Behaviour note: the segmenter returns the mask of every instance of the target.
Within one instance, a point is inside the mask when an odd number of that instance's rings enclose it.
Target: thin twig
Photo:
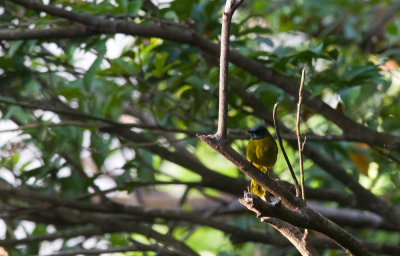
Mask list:
[[[273,118],[275,131],[277,136],[278,140],[281,150],[289,168],[293,181],[295,188],[297,198],[298,197],[300,197],[300,190],[299,185],[292,166],[284,148],[282,140],[282,138],[280,135],[279,131],[276,117],[276,113],[279,102],[276,102],[274,106],[273,113]]]
[[[17,245],[24,244],[28,244],[37,242],[48,241],[52,241],[58,239],[67,239],[80,236],[89,237],[104,234],[104,231],[97,227],[91,229],[73,230],[69,230],[47,234],[41,235],[35,235],[31,236],[21,239],[12,239],[4,240],[0,241],[0,246],[7,247],[15,246]]]
[[[134,143],[128,143],[125,145],[132,147],[143,147],[160,146],[164,146],[169,145],[172,143],[180,142],[183,141],[187,140],[191,138],[192,137],[188,136],[183,138],[178,139],[162,141],[158,140],[154,141],[151,141],[139,143],[140,142]]]
[[[305,202],[306,200],[304,188],[304,179],[303,160],[302,155],[303,147],[300,135],[300,115],[301,109],[302,95],[302,91],[304,84],[304,79],[306,67],[305,66],[302,70],[301,80],[300,85],[299,91],[299,95],[297,107],[297,112],[296,131],[297,139],[298,143],[299,159],[299,163],[301,178],[301,186],[302,198]]]
[[[299,158],[299,164],[301,179],[301,193],[303,201],[306,203],[306,199],[304,185],[304,178],[303,161],[302,154],[306,140],[305,139],[303,143],[301,140],[300,131],[300,117],[302,98],[302,90],[304,86],[304,81],[306,66],[302,69],[301,78],[301,79],[299,91],[299,95],[297,109],[296,130],[297,140],[298,144]],[[304,229],[304,234],[302,239],[305,244],[309,233],[308,229]]]
[[[74,121],[62,121],[64,122],[54,123],[35,123],[24,125],[18,126],[20,127],[15,128],[0,130],[0,133],[15,132],[24,131],[24,130],[40,128],[60,127],[67,126],[75,126],[87,128],[97,128],[102,127],[105,125],[90,123]]]
[[[47,24],[54,25],[55,23],[64,22],[69,22],[69,20],[65,19],[52,19],[50,20],[29,20],[29,22],[23,22],[16,24],[12,22],[0,24],[0,28],[14,28],[14,27],[19,29],[27,27],[34,25],[43,24]]]
[[[307,136],[304,136],[304,139],[302,143],[302,151],[303,151],[307,140]]]
[[[229,46],[230,28],[232,16],[243,0],[227,0],[226,3],[223,15],[221,37],[220,60],[219,88],[219,106],[218,123],[218,127],[216,135],[221,141],[224,141],[227,135],[227,124],[228,102],[228,66]]]
[[[159,253],[159,255],[178,256],[186,255],[187,254],[171,250],[166,247],[161,247],[157,245],[152,245],[138,244],[136,241],[133,245],[129,246],[118,246],[105,249],[92,248],[90,249],[74,249],[56,252],[56,253],[47,254],[44,256],[62,256],[85,255],[100,255],[112,253],[125,252],[149,252],[151,251]],[[35,255],[38,256],[40,255]]]

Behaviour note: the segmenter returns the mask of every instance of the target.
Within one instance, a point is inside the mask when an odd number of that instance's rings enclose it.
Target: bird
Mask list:
[[[277,159],[278,150],[277,145],[272,135],[268,132],[266,128],[262,126],[256,126],[251,129],[247,131],[251,137],[246,149],[247,160],[253,164],[257,168],[264,173],[269,172],[275,164]],[[263,197],[266,192],[264,188],[253,180],[251,179],[250,192],[259,196],[259,197]]]

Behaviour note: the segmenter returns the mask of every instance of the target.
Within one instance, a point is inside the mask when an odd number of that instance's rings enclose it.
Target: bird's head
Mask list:
[[[251,139],[261,139],[267,136],[268,134],[268,132],[265,127],[261,126],[256,126],[251,129],[246,131],[251,134]]]

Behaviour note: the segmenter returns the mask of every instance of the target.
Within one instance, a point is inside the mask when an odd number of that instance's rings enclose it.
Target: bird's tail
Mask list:
[[[260,197],[263,197],[264,196],[266,191],[265,190],[264,188],[253,180],[251,180],[250,191],[252,193]]]
[[[253,180],[251,180],[250,191],[251,193],[255,194],[260,197],[263,197],[265,195],[266,191],[263,187]],[[258,169],[264,173],[267,172],[268,176],[271,169],[272,168],[268,168],[260,166],[256,166]]]

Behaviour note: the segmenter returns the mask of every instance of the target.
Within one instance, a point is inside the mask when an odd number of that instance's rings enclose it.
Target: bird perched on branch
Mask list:
[[[247,146],[246,152],[247,160],[251,162],[254,166],[264,173],[269,172],[276,163],[278,150],[277,145],[274,139],[271,134],[267,131],[265,127],[260,126],[256,126],[251,129],[247,131],[252,136]],[[263,197],[265,194],[265,189],[260,185],[253,180],[252,179],[250,188],[250,192],[259,196],[259,197]]]

